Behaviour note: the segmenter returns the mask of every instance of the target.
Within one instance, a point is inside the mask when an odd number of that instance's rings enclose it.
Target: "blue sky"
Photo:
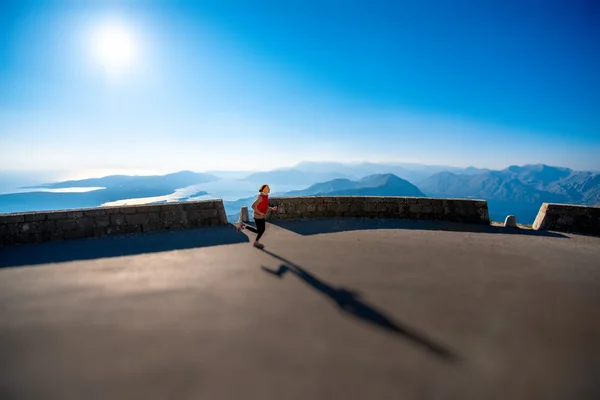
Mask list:
[[[499,168],[513,164],[542,163],[600,171],[600,54],[593,45],[600,40],[600,7],[596,1],[316,1],[25,1],[1,0],[0,9],[0,170],[89,170],[270,169],[308,160],[409,162]],[[109,27],[116,27],[125,35],[100,53],[97,44]],[[130,42],[124,63],[119,47]]]

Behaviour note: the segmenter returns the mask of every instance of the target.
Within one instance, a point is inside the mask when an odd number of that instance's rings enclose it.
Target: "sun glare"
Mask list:
[[[132,66],[135,61],[137,53],[137,44],[134,36],[130,29],[124,26],[117,24],[109,24],[101,27],[94,32],[93,37],[92,49],[94,57],[104,69],[111,73],[118,73]]]

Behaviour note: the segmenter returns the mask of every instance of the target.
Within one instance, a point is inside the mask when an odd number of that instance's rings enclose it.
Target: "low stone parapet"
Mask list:
[[[0,214],[0,245],[51,241],[78,238],[98,237],[119,234],[136,233],[222,225],[228,224],[222,200],[183,202],[154,205],[146,205],[111,207],[104,207],[58,211]]]
[[[403,197],[323,196],[314,197],[290,197],[270,198],[270,204],[278,206],[278,211],[268,213],[269,219],[356,217],[375,218],[398,218],[488,224],[490,223],[487,202],[483,200]]]
[[[570,233],[583,233],[587,234],[600,235],[600,207],[593,207],[574,205],[543,203],[540,209],[533,225],[533,229],[540,230],[546,230]]]

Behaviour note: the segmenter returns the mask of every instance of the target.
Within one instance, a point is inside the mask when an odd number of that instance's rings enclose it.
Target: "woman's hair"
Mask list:
[[[266,188],[270,187],[266,184],[264,184],[260,186],[259,191],[261,194],[265,189]]]

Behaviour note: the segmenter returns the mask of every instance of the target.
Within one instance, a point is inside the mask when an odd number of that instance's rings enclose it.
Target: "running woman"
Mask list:
[[[266,226],[265,218],[268,210],[276,211],[278,207],[269,207],[268,199],[269,200],[270,187],[265,184],[260,187],[259,194],[251,207],[253,211],[254,219],[256,226],[256,228],[246,225],[242,221],[237,229],[239,233],[242,229],[246,229],[257,234],[257,236],[253,245],[258,248],[262,248],[265,246],[258,242],[259,240],[265,232]]]

